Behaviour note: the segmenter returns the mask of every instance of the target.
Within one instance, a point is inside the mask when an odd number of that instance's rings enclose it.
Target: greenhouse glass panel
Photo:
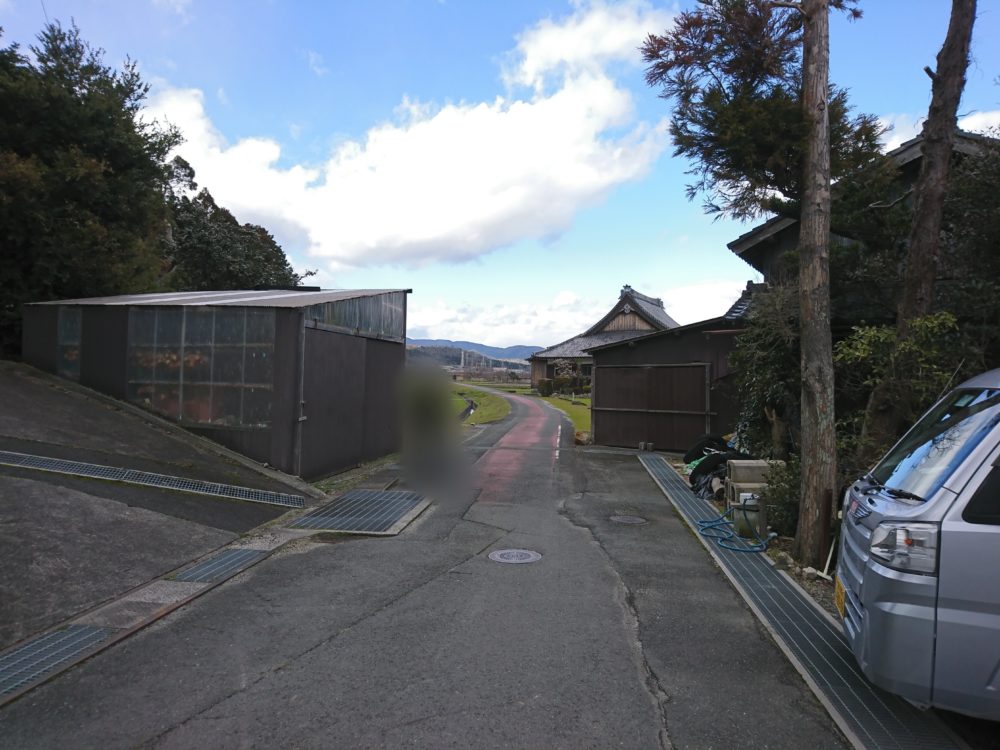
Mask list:
[[[405,292],[393,292],[377,295],[348,299],[310,306],[306,310],[307,317],[320,323],[352,331],[364,336],[402,340],[405,336],[405,323],[403,311],[405,300]]]
[[[57,374],[61,377],[76,381],[80,379],[81,333],[81,308],[61,306],[58,311],[57,330]]]
[[[248,310],[244,308],[182,306],[177,308],[132,308],[129,319],[128,376],[127,398],[131,401],[169,418],[191,423],[227,426],[268,426],[270,416],[270,403],[274,372],[273,362],[275,319],[273,310]],[[245,402],[250,404],[250,411],[245,414]]]

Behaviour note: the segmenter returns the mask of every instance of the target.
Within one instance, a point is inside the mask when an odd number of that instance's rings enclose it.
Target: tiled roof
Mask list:
[[[748,281],[747,286],[736,301],[722,317],[724,319],[728,321],[733,321],[744,320],[748,317],[750,308],[752,294],[758,291],[762,291],[767,288],[767,284],[762,283],[756,284]]]
[[[627,308],[632,309],[657,330],[677,327],[677,323],[664,311],[662,299],[653,298],[636,291],[626,284],[621,291],[619,299],[607,314],[585,331],[583,335],[589,335],[600,332],[608,323]]]
[[[609,312],[591,327],[579,335],[536,353],[531,357],[541,359],[590,357],[585,350],[637,338],[658,330],[675,328],[679,325],[664,311],[662,300],[644,295],[625,285],[621,291],[619,299]],[[647,330],[628,330],[606,331],[602,330],[607,324],[626,309],[632,310],[654,327],[653,331]]]
[[[673,328],[678,326],[678,323],[667,314],[662,306],[662,301],[657,300],[658,304],[653,304],[644,296],[633,292],[633,297],[638,307],[640,307],[646,315],[652,318],[664,328]]]
[[[660,331],[646,332],[639,336],[634,336],[619,340],[612,340],[599,343],[589,343],[587,347],[589,351],[584,356],[593,356],[592,352],[596,350],[611,348],[626,341],[651,339],[663,336],[680,334],[690,331],[718,328],[723,329],[715,332],[732,331],[741,329],[741,323],[747,319],[750,309],[752,295],[767,288],[767,283],[756,283],[748,281],[746,287],[738,298],[725,314],[721,316]]]
[[[590,357],[586,350],[614,343],[618,343],[646,335],[651,332],[642,330],[632,330],[628,331],[614,331],[591,334],[582,334],[531,355],[533,359],[549,359]]]
[[[759,242],[797,223],[799,219],[781,216],[776,216],[752,228],[727,244],[728,249],[737,254],[741,254]],[[920,157],[923,136],[920,134],[885,154],[900,167]],[[981,152],[983,142],[989,140],[990,137],[957,129],[953,143],[953,150],[960,153],[976,154]]]

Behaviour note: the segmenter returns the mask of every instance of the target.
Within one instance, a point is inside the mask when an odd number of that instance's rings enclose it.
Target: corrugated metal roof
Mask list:
[[[411,289],[359,289],[354,290],[295,291],[289,290],[262,290],[180,292],[126,295],[32,303],[38,305],[72,305],[181,306],[243,306],[247,307],[296,308],[331,302],[398,292],[410,293]]]

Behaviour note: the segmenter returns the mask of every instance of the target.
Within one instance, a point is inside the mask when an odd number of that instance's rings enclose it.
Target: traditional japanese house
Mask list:
[[[735,345],[736,336],[744,328],[752,293],[766,285],[749,283],[743,293],[723,316],[589,349],[595,366],[592,387],[592,439],[596,444],[637,448],[640,444],[651,444],[658,450],[686,450],[706,433],[725,434],[734,428],[738,411],[728,358]]]
[[[593,360],[588,350],[599,346],[618,343],[659,331],[677,327],[677,323],[665,312],[662,300],[643,295],[626,285],[621,289],[620,298],[607,314],[581,334],[536,353],[530,357],[532,386],[537,388],[540,380],[555,377],[556,362],[565,361],[582,377],[591,377]]]

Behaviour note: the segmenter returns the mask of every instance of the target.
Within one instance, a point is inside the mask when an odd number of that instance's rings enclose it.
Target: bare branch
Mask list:
[[[926,74],[930,77],[933,82],[937,82],[939,80],[937,75],[929,66],[925,66],[923,69]]]
[[[898,197],[895,199],[887,203],[883,202],[877,202],[869,204],[866,208],[873,209],[886,209],[891,208],[907,198],[907,197],[913,193],[913,188],[911,187]]]
[[[774,8],[785,8],[797,11],[804,16],[805,12],[802,8],[800,3],[793,0],[771,0],[770,6]]]

